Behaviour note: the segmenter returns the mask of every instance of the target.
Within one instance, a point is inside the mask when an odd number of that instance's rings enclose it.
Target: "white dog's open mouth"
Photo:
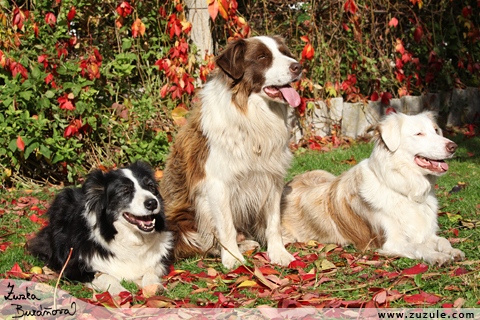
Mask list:
[[[417,165],[430,171],[442,173],[447,171],[449,167],[447,163],[445,161],[441,160],[436,160],[430,159],[423,157],[417,155],[416,157],[415,155],[415,161]]]
[[[123,212],[123,217],[130,223],[136,226],[141,230],[146,232],[150,232],[154,230],[155,226],[155,220],[152,215],[140,216],[136,216],[127,212]]]
[[[272,86],[266,87],[263,89],[266,94],[273,99],[278,99],[287,101],[292,107],[296,107],[301,104],[301,100],[299,95],[288,83],[287,85],[281,86]]]

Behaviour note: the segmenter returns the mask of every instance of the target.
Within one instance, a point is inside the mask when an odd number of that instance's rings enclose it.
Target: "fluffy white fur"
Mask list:
[[[436,160],[448,159],[452,157],[456,148],[455,144],[442,136],[430,113],[424,113],[414,116],[399,114],[390,115],[377,126],[377,141],[371,156],[347,172],[336,178],[332,175],[323,171],[314,171],[296,177],[289,185],[283,201],[283,214],[282,218],[285,240],[307,241],[311,239],[337,243],[344,245],[351,243],[362,249],[360,243],[366,243],[378,240],[381,244],[379,252],[386,255],[407,257],[414,259],[422,259],[431,264],[441,265],[450,261],[464,258],[463,252],[452,248],[449,241],[436,235],[438,230],[437,217],[438,206],[433,187],[438,176],[444,174],[446,170],[440,169],[431,170],[417,165],[418,157]],[[355,234],[355,226],[363,231]],[[364,239],[370,233],[372,239]],[[301,228],[301,223],[310,225]]]

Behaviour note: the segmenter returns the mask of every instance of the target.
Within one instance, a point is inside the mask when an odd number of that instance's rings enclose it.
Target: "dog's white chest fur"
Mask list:
[[[291,154],[288,148],[288,127],[285,121],[288,105],[267,100],[253,93],[249,98],[249,106],[247,114],[242,114],[237,108],[219,108],[218,105],[231,104],[231,96],[221,89],[224,83],[209,82],[203,93],[205,99],[202,110],[202,129],[208,140],[208,145],[210,152],[205,167],[207,179],[218,179],[230,186],[228,190],[238,191],[229,195],[234,214],[247,215],[249,211],[257,212],[268,197],[274,184],[285,175],[291,159]],[[215,101],[208,101],[206,97],[216,97]]]
[[[120,280],[124,279],[130,281],[139,280],[146,274],[162,275],[169,271],[165,269],[164,264],[159,262],[159,257],[164,257],[172,247],[173,238],[170,232],[165,232],[150,234],[142,234],[139,232],[133,232],[120,221],[116,221],[114,225],[118,232],[115,237],[108,245],[109,249],[115,256],[106,259],[94,254],[90,263],[96,270],[100,270]]]
[[[377,178],[376,174],[368,167],[369,158],[359,164],[363,177],[363,182],[360,188],[360,193],[362,197],[376,212],[373,217],[382,228],[386,234],[392,234],[394,230],[398,231],[406,240],[416,243],[425,243],[430,236],[438,230],[436,213],[437,211],[437,200],[431,190],[421,203],[415,201],[407,196],[400,193],[396,190],[390,188]]]

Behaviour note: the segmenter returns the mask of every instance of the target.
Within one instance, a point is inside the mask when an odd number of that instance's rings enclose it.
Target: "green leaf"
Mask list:
[[[40,153],[45,156],[45,157],[49,159],[51,157],[51,153],[50,149],[46,146],[44,145],[40,145]]]
[[[4,100],[3,101],[4,106],[9,107],[13,102],[13,98],[7,98]]]
[[[12,139],[9,144],[9,149],[13,152],[15,152],[17,149],[17,139]]]
[[[56,153],[52,161],[53,164],[63,160],[65,158],[61,155],[57,154]]]
[[[49,90],[45,93],[45,97],[49,98],[50,99],[54,97],[55,95],[55,93],[50,90]]]
[[[28,146],[25,150],[25,154],[24,155],[25,159],[28,159],[29,155],[37,148],[39,147],[39,143],[37,142],[35,142],[29,145]]]
[[[39,79],[41,76],[41,72],[39,68],[38,67],[34,67],[32,71],[32,77],[36,79]]]
[[[20,92],[19,95],[21,98],[27,101],[30,101],[30,99],[33,93],[32,91],[23,91],[25,92]]]
[[[76,98],[77,97],[78,97],[82,88],[82,86],[78,85],[73,85],[72,88],[72,92]]]
[[[78,101],[75,105],[76,109],[76,113],[77,112],[81,114],[83,113],[85,109],[87,104],[82,101]]]
[[[415,284],[420,287],[422,284],[422,280],[421,282],[422,277],[422,273],[418,273],[420,274],[416,274],[413,279],[414,279]]]
[[[125,50],[127,50],[131,48],[132,44],[132,42],[131,41],[127,39],[123,39],[122,49]]]
[[[27,79],[28,80],[25,80],[22,84],[22,88],[28,88],[32,86],[32,85],[31,81]]]
[[[43,98],[39,100],[39,104],[42,110],[43,109],[48,109],[50,105],[50,103],[49,99]]]

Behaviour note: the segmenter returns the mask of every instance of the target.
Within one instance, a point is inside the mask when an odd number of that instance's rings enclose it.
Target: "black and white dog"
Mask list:
[[[96,289],[116,294],[125,290],[119,282],[123,279],[136,282],[143,287],[152,284],[161,284],[160,278],[167,273],[172,262],[173,237],[167,229],[162,201],[152,169],[145,163],[137,161],[128,167],[105,173],[98,169],[90,173],[82,188],[66,188],[57,196],[48,211],[49,225],[40,231],[30,242],[28,246],[30,252],[47,263],[50,268],[58,272],[63,268],[72,247],[72,254],[63,275],[68,279],[84,282],[92,282],[92,286]]]

